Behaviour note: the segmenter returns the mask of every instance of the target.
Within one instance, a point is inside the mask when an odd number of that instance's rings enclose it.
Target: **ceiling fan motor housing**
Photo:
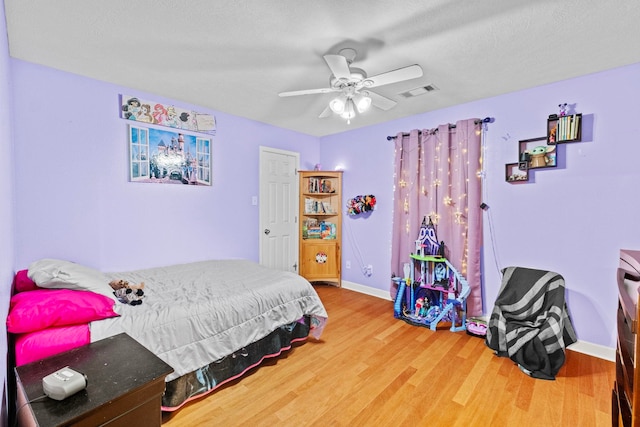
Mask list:
[[[365,71],[361,69],[353,67],[350,67],[350,78],[336,78],[333,74],[330,78],[330,87],[337,89],[342,89],[346,86],[355,86],[362,82],[366,79],[367,75]]]

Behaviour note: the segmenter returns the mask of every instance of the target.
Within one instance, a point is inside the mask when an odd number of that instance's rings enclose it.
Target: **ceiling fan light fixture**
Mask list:
[[[358,94],[354,97],[354,101],[356,106],[359,113],[362,113],[366,111],[370,108],[372,102],[371,98],[365,95],[359,94]]]
[[[345,96],[341,95],[337,97],[330,101],[329,106],[334,113],[338,114],[342,114],[345,110],[345,108],[347,100]]]
[[[341,117],[347,120],[347,123],[350,124],[350,120],[355,117],[355,108],[354,103],[352,99],[348,99],[345,105],[344,111],[341,113]]]

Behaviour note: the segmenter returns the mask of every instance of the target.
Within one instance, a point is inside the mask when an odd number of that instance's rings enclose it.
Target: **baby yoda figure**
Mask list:
[[[538,146],[528,151],[530,155],[530,168],[535,168],[548,166],[551,161],[547,155],[555,150],[555,146]]]

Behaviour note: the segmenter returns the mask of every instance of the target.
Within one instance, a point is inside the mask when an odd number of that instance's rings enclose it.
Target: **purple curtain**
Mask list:
[[[482,315],[482,300],[480,252],[482,241],[481,178],[481,147],[482,121],[477,119],[457,121],[455,126],[446,124],[434,129],[413,130],[408,134],[398,134],[395,140],[394,203],[391,271],[396,276],[403,277],[403,264],[411,261],[409,255],[414,251],[419,229],[424,217],[431,218],[436,227],[438,240],[445,242],[447,258],[467,280],[471,289],[467,302],[468,316]],[[392,281],[391,295],[394,299],[398,288]]]

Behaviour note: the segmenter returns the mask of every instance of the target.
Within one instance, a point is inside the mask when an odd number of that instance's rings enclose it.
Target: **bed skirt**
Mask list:
[[[258,366],[264,359],[278,356],[284,351],[289,350],[294,342],[306,340],[310,330],[310,320],[306,315],[302,320],[280,327],[263,338],[232,354],[194,371],[166,383],[166,387],[162,402],[162,411],[168,412],[175,411],[191,400],[197,399],[211,392],[226,383],[242,376],[252,368]]]

